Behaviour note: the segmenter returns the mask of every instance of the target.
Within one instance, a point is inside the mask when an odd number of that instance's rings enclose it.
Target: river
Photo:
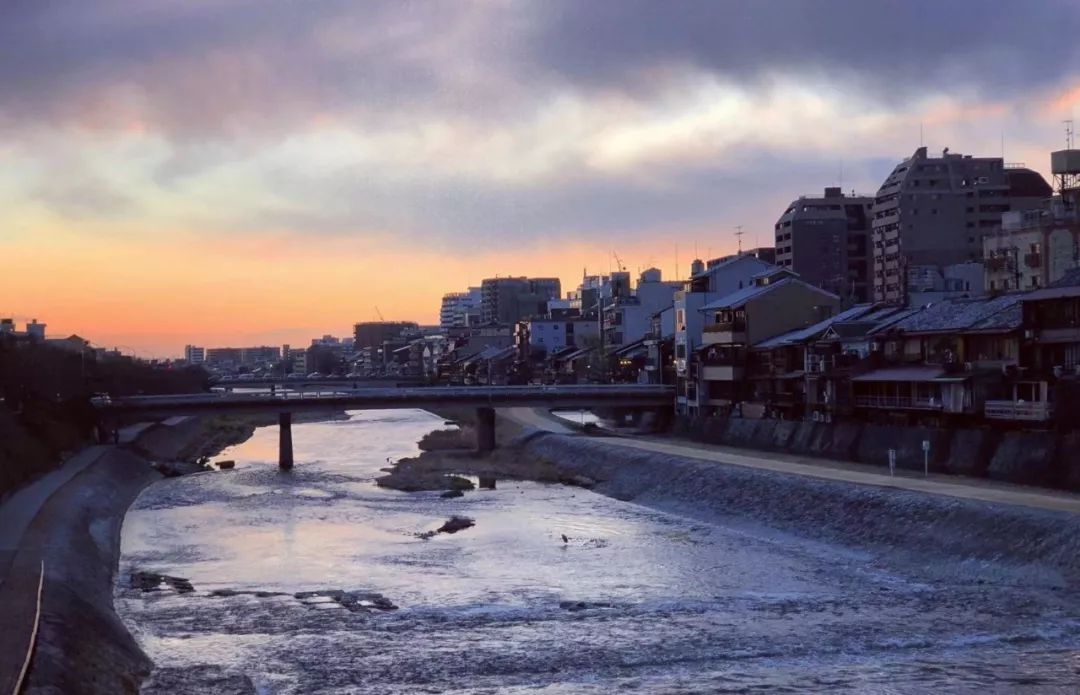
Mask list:
[[[706,523],[569,487],[500,480],[496,490],[477,490],[457,499],[380,489],[372,483],[387,460],[415,454],[417,439],[443,422],[422,410],[352,412],[348,420],[293,425],[296,469],[284,475],[276,467],[277,429],[269,426],[220,456],[237,460],[237,470],[164,480],[145,490],[125,520],[116,609],[158,667],[189,677],[171,692],[215,692],[210,676],[245,673],[263,693],[604,693],[819,692],[823,693],[1076,692],[1080,667],[1080,613],[1075,596],[1051,587],[961,581],[928,568],[884,566],[866,554],[753,527]],[[136,570],[188,578],[195,591],[138,591],[127,579]],[[475,519],[472,529],[424,538],[454,513]]]

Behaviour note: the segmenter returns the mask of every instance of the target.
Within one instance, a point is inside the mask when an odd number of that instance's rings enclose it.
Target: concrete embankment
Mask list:
[[[148,674],[152,665],[113,610],[112,589],[120,545],[120,532],[124,513],[143,488],[160,477],[142,458],[123,450],[112,450],[51,497],[28,530],[13,571],[20,576],[33,575],[35,564],[44,561],[45,575],[40,628],[25,693],[136,693],[142,679]]]
[[[146,486],[162,478],[149,461],[191,460],[216,454],[224,447],[248,438],[255,427],[252,423],[190,418],[170,424],[158,424],[144,429],[130,447],[102,447],[105,452],[56,490],[42,503],[19,542],[1,590],[5,604],[4,627],[7,639],[24,654],[35,622],[38,579],[44,564],[44,578],[36,643],[24,687],[24,693],[136,693],[153,666],[113,610],[113,588],[120,552],[121,527],[127,509]]]
[[[1014,483],[1080,490],[1080,456],[1074,455],[1080,445],[1080,433],[1063,434],[1047,431],[1014,431],[990,428],[961,428],[949,429],[895,426],[853,422],[831,423],[733,418],[680,419],[674,428],[677,434],[701,442],[818,457],[883,466],[887,465],[889,449],[897,450],[897,467],[922,471],[924,464],[923,441],[930,442],[930,471],[986,478]]]
[[[603,440],[536,432],[524,436],[519,446],[522,454],[553,463],[563,476],[593,479],[598,493],[710,521],[763,526],[783,533],[869,553],[867,558],[901,566],[916,563],[921,568],[963,581],[1019,581],[1066,587],[1080,587],[1080,517],[1069,513],[1034,509],[786,474],[610,445]]]

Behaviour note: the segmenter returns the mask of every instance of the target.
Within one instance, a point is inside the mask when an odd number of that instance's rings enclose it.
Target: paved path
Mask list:
[[[101,445],[87,447],[69,459],[59,468],[45,475],[17,491],[0,505],[0,586],[4,584],[13,557],[26,530],[47,500],[73,478],[91,465],[113,447]]]
[[[65,487],[115,447],[96,445],[87,447],[69,459],[60,467],[19,490],[0,505],[0,695],[5,695],[13,689],[23,667],[37,619],[37,603],[43,547],[26,547],[40,545],[28,532],[50,500],[56,498]]]
[[[867,465],[817,458],[701,444],[659,437],[605,437],[593,439],[608,445],[675,455],[698,460],[756,468],[822,479],[909,490],[939,495],[1057,511],[1080,513],[1080,495],[1064,492],[1008,484],[990,480],[934,474],[927,477],[907,471],[899,471],[895,477]],[[506,412],[507,416],[521,424],[564,434],[570,431],[553,416],[539,409],[515,408]]]

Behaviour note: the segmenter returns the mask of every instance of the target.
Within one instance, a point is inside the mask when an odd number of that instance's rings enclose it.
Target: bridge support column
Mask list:
[[[279,469],[284,470],[291,470],[293,467],[293,450],[291,424],[292,424],[292,417],[290,412],[284,412],[279,414]]]
[[[476,431],[477,449],[481,452],[486,452],[494,450],[496,446],[495,431],[495,424],[496,418],[494,408],[486,407],[477,408],[477,424]]]

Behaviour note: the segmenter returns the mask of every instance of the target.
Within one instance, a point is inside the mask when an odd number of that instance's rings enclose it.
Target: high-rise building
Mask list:
[[[798,274],[803,281],[859,302],[867,301],[870,291],[869,283],[871,260],[869,241],[871,229],[871,208],[874,198],[854,195],[844,195],[840,187],[826,187],[822,196],[802,196],[790,204],[775,225],[776,250],[775,264]]]
[[[561,298],[561,281],[557,278],[498,277],[485,279],[481,282],[481,324],[486,325],[512,325],[522,319],[546,313],[546,305],[549,300]]]
[[[471,287],[468,291],[448,293],[443,296],[440,312],[440,328],[466,328],[479,322],[481,307],[481,287]]]
[[[206,360],[206,353],[205,348],[192,345],[186,345],[184,355],[188,364],[194,365],[203,364]]]
[[[896,166],[879,189],[872,204],[872,283],[874,300],[898,304],[906,302],[908,297],[907,272],[909,267],[934,265],[940,268],[964,262],[982,260],[983,237],[996,231],[1000,227],[1003,212],[1034,208],[1051,195],[1051,188],[1039,174],[1021,165],[1006,165],[1001,157],[978,158],[949,152],[947,147],[940,157],[928,157],[926,147],[919,147],[913,155]]]

